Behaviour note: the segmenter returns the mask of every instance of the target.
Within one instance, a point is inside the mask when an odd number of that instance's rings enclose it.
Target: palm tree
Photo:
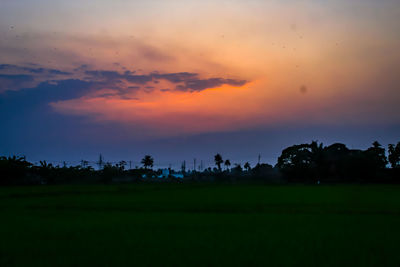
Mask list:
[[[231,165],[230,161],[228,158],[226,161],[225,159],[224,166],[225,164],[227,171]]]
[[[141,162],[144,166],[146,170],[149,166],[151,168],[153,167],[154,159],[149,155],[145,155],[143,159],[142,158]]]
[[[223,162],[222,156],[220,154],[216,154],[214,157],[215,164],[218,166],[219,171],[221,171],[221,165]]]

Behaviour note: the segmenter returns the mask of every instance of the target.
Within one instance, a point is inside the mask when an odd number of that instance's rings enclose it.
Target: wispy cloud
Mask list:
[[[221,77],[201,78],[200,74],[188,72],[170,73],[160,73],[156,71],[146,74],[138,74],[134,71],[126,70],[122,72],[111,70],[97,70],[89,69],[89,65],[82,65],[72,70],[64,70],[34,66],[23,66],[8,64],[2,64],[0,67],[0,91],[23,89],[28,86],[33,87],[42,82],[55,82],[65,80],[67,76],[70,79],[77,79],[88,82],[93,84],[92,89],[94,91],[106,89],[115,91],[113,94],[107,91],[106,96],[117,95],[127,97],[127,95],[141,90],[148,93],[154,90],[158,90],[165,89],[163,84],[159,84],[161,80],[167,82],[177,91],[194,92],[227,85],[238,87],[244,86],[249,81]]]

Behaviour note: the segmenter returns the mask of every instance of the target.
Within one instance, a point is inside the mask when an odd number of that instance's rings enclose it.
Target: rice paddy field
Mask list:
[[[166,184],[146,185],[90,185],[11,187],[0,187],[0,266],[400,266],[400,186],[386,185],[333,185],[325,186],[283,185],[279,186],[257,185]]]

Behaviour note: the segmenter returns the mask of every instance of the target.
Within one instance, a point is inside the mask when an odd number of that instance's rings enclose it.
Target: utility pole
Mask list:
[[[186,161],[184,160],[181,166],[181,172],[184,173],[186,172]]]
[[[260,165],[261,158],[261,154],[259,154],[258,157],[258,165]]]
[[[194,158],[194,165],[193,170],[196,171],[196,158]]]

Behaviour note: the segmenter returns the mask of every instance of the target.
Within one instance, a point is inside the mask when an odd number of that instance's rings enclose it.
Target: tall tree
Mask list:
[[[299,181],[311,180],[316,178],[315,171],[315,155],[314,151],[318,148],[313,144],[301,144],[299,145],[294,145],[284,149],[278,159],[277,166],[279,169],[289,180],[294,181],[301,180]]]
[[[375,167],[377,169],[381,169],[385,168],[387,163],[387,159],[385,155],[385,150],[381,145],[379,142],[375,141],[374,143],[373,141],[372,147],[368,148],[365,152],[368,158],[368,159],[373,166],[369,166],[371,167]]]
[[[231,163],[229,159],[225,160],[224,164],[227,170],[228,170],[231,165]]]
[[[216,154],[214,157],[215,164],[216,164],[219,170],[220,172],[221,170],[221,165],[223,162],[222,156],[220,154]]]
[[[154,163],[154,161],[153,157],[152,157],[149,155],[145,155],[143,159],[142,158],[141,162],[145,168],[146,169],[148,169],[148,167],[152,168]]]

